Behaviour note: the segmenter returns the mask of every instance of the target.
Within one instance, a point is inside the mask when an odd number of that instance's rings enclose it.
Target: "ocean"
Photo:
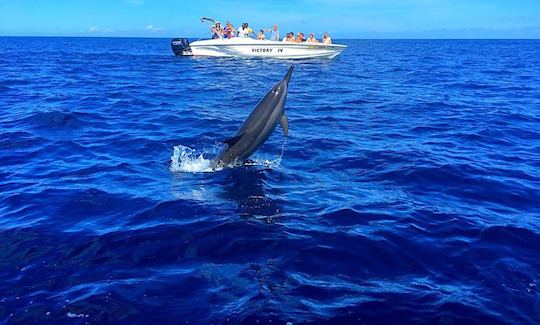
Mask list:
[[[540,40],[341,40],[349,47],[334,60],[277,60],[174,57],[169,39],[1,37],[0,44],[0,323],[65,323],[286,324],[322,323],[341,324],[456,324],[475,323],[539,324],[540,314]],[[245,166],[213,171],[207,165],[223,146],[222,140],[232,137],[257,103],[285,73],[294,64],[285,111],[289,120],[289,136],[285,139],[280,126]]]

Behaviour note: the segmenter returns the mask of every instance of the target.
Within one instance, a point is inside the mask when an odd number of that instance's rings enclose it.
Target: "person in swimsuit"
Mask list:
[[[332,44],[332,41],[328,34],[328,32],[325,32],[324,37],[323,35],[322,43],[327,44]]]
[[[265,40],[265,37],[264,30],[261,29],[258,34],[257,37],[258,40]]]

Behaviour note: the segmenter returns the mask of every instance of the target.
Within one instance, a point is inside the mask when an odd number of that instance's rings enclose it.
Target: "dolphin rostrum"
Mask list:
[[[213,169],[227,166],[242,162],[255,152],[260,145],[264,143],[273,132],[279,122],[281,125],[285,136],[287,136],[288,130],[288,120],[284,110],[285,103],[288,91],[288,85],[294,66],[291,66],[283,79],[276,84],[264,97],[257,105],[244,123],[237,132],[235,136],[222,142],[227,143],[227,148],[222,151],[214,160],[211,165]]]

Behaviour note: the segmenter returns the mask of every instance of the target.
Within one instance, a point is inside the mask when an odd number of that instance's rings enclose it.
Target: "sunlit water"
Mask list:
[[[0,38],[0,322],[99,323],[250,323],[271,324],[319,322],[346,323],[540,323],[538,284],[540,273],[540,41],[342,41],[350,47],[334,60],[291,61],[177,58],[171,55],[168,39],[40,38]],[[266,91],[284,75],[290,65],[295,64],[286,107],[290,125],[286,141],[279,127],[248,163],[213,171],[209,164],[223,147],[222,140],[232,137]]]

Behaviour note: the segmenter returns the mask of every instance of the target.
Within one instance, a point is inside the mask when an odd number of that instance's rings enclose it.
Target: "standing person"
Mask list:
[[[248,23],[245,23],[246,38],[247,37],[249,37],[252,33],[255,36],[257,36],[251,27],[250,28]]]
[[[270,40],[275,41],[279,41],[280,37],[278,26],[277,24],[274,24],[271,34]]]
[[[332,41],[328,34],[328,32],[325,32],[324,37],[323,35],[322,43],[327,44],[332,44]]]
[[[267,31],[271,32],[271,35],[269,40],[274,41],[278,41],[280,40],[280,36],[277,24],[274,24],[272,29],[265,29],[265,31]]]
[[[247,23],[242,23],[241,27],[238,28],[238,37],[244,38],[248,37]]]

